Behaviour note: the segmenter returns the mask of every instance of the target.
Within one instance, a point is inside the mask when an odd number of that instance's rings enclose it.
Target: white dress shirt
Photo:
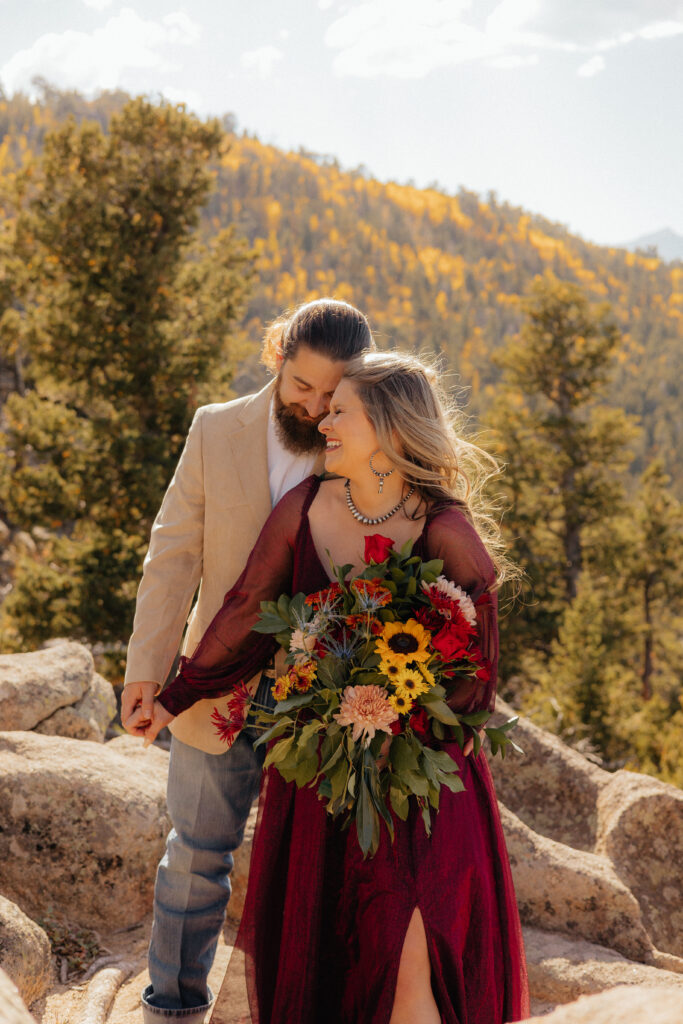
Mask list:
[[[300,454],[293,453],[284,446],[279,436],[274,415],[274,401],[271,399],[267,433],[267,455],[270,490],[273,508],[284,494],[312,474],[319,452]]]

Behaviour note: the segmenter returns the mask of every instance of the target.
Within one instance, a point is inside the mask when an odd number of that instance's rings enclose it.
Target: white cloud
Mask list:
[[[643,39],[653,39],[664,38],[683,33],[683,18],[679,21],[664,21],[652,23],[641,30],[640,34]]]
[[[83,3],[88,7],[98,11],[102,11],[111,6],[114,0],[83,0]]]
[[[595,55],[577,69],[577,75],[583,77],[592,77],[605,69],[605,59],[600,55]]]
[[[486,61],[486,66],[507,70],[522,67],[534,66],[538,64],[540,59],[538,54],[523,56],[511,54],[495,57]]]
[[[256,49],[244,52],[241,57],[241,64],[246,70],[254,72],[263,78],[269,77],[273,72],[275,66],[284,56],[283,50],[271,45],[267,45]]]
[[[0,79],[9,93],[22,90],[32,94],[31,80],[35,76],[41,76],[57,86],[75,88],[87,93],[126,85],[130,72],[138,70],[173,71],[178,67],[171,59],[173,48],[179,45],[186,46],[197,44],[201,28],[182,12],[169,13],[161,21],[145,20],[130,8],[124,8],[103,25],[90,33],[72,30],[61,33],[48,33],[38,38],[30,48],[19,51],[0,69]]]
[[[168,29],[167,38],[168,42],[175,43],[179,43],[183,45],[193,45],[199,42],[201,35],[201,27],[195,22],[185,13],[181,11],[169,13],[162,18],[162,23]]]
[[[168,84],[160,90],[162,95],[170,102],[174,104],[185,104],[188,109],[197,113],[202,113],[205,106],[203,98],[200,93],[194,90],[177,88]]]
[[[535,0],[501,0],[490,13],[484,12],[482,0],[395,0],[357,0],[334,14],[325,36],[326,45],[337,51],[333,67],[338,74],[359,77],[386,76],[408,78],[420,78],[439,68],[477,60],[501,69],[530,66],[543,51],[562,51],[590,56],[641,39],[657,39],[683,32],[683,0]],[[319,0],[319,8],[328,9],[334,0]],[[534,61],[523,53],[532,49]]]

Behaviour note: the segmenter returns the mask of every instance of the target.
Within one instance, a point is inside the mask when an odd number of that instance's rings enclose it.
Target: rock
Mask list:
[[[39,918],[47,893],[54,908],[75,924],[109,931],[138,922],[152,906],[155,871],[170,826],[165,803],[166,774],[157,768],[164,752],[149,750],[150,760],[127,756],[110,745],[43,735],[32,732],[0,732],[0,774],[4,783],[0,790],[0,889],[28,914]]]
[[[22,999],[16,986],[2,969],[0,969],[0,1024],[35,1024],[35,1020],[28,1010]]]
[[[634,894],[641,907],[644,923],[657,948],[683,957],[683,887],[681,883],[681,866],[683,862],[683,792],[678,788],[651,777],[620,770],[611,777],[608,785],[601,790],[598,802],[598,832],[596,849],[610,858],[618,875]]]
[[[36,555],[37,551],[37,545],[31,534],[25,531],[17,531],[14,535],[12,541],[12,545],[17,554],[24,554],[32,557]]]
[[[74,704],[59,709],[35,727],[35,731],[47,735],[58,735],[78,739],[104,742],[106,731],[117,710],[116,700],[113,688],[107,680],[95,673],[92,678],[89,685],[82,698]]]
[[[44,995],[52,981],[52,971],[51,946],[47,934],[12,902],[0,895],[0,967],[11,979],[16,986],[23,1000],[29,1005]]]
[[[249,867],[252,847],[257,818],[258,805],[256,802],[251,810],[245,829],[243,843],[233,852],[234,865],[230,876],[231,884],[231,894],[227,909],[227,916],[232,922],[239,923],[242,915],[247,888]]]
[[[156,778],[162,780],[165,786],[167,778],[169,759],[169,753],[155,744],[145,748],[142,739],[124,733],[106,742],[105,748],[122,755],[140,765],[146,773],[154,772]]]
[[[574,850],[535,833],[505,807],[500,806],[501,814],[521,918],[524,923],[586,939],[617,950],[629,958],[642,961],[651,957],[652,943],[643,924],[638,903],[614,871],[608,859],[588,852]]]
[[[599,992],[623,984],[634,985],[645,984],[657,987],[677,988],[683,1001],[683,975],[632,961],[603,946],[526,926],[523,931],[529,977],[530,992],[534,1000],[553,1005],[570,1002],[582,995]]]
[[[31,530],[31,534],[36,541],[41,542],[49,542],[54,540],[55,534],[44,527],[36,525]]]
[[[67,642],[53,648],[24,654],[0,655],[0,730],[30,730],[58,709],[75,703],[82,697],[89,685],[94,671],[93,659],[89,651],[79,643]]]
[[[595,995],[583,996],[574,1003],[556,1008],[550,1015],[529,1018],[526,1024],[680,1024],[683,1015],[681,994],[679,990],[646,986],[620,986]]]
[[[536,726],[528,719],[521,717],[514,731],[514,739],[524,751],[524,755],[512,754],[503,761],[500,756],[492,757],[488,748],[489,760],[498,798],[535,832],[576,849],[590,851],[594,849],[597,832],[597,802],[599,794],[612,777],[562,742],[559,738]],[[518,713],[499,698],[491,724],[499,724]]]

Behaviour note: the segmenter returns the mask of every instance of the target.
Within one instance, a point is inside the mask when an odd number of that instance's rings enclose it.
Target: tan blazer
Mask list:
[[[125,682],[154,681],[162,684],[168,676],[187,622],[182,653],[192,652],[242,570],[271,508],[267,456],[267,424],[273,381],[258,393],[226,403],[203,406],[195,415],[180,459],[153,526],[137,600],[133,634],[129,643]],[[208,753],[220,754],[228,750],[210,719],[214,707],[227,714],[227,698],[201,700],[175,719],[170,730],[179,740]],[[188,613],[198,585],[200,590],[188,621]],[[322,453],[314,471],[321,472],[324,458]],[[248,682],[253,692],[259,676]]]

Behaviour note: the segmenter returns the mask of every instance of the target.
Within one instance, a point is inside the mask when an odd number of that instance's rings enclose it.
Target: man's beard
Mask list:
[[[286,406],[281,398],[279,380],[276,380],[274,392],[274,414],[277,433],[279,438],[286,449],[295,454],[308,454],[322,450],[326,444],[326,438],[318,431],[318,425],[327,414],[324,414],[316,420],[302,420],[301,416],[306,415],[303,407],[295,403]]]

